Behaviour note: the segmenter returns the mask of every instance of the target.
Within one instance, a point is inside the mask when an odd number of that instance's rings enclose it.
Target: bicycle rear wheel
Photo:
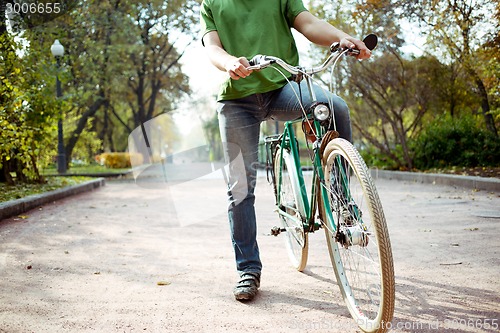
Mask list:
[[[389,236],[385,218],[379,197],[366,165],[356,149],[348,141],[337,138],[329,142],[324,151],[323,157],[327,198],[322,198],[320,203],[330,257],[342,295],[352,316],[363,332],[378,333],[386,332],[393,316],[395,297],[395,287],[393,261]],[[332,214],[337,230],[327,224],[326,213]]]
[[[274,161],[274,170],[278,201],[277,203],[278,209],[282,211],[280,214],[280,218],[283,229],[285,229],[285,242],[288,254],[293,267],[302,272],[307,263],[308,251],[308,235],[304,230],[302,219],[305,211],[303,199],[300,192],[297,170],[290,152],[277,146]]]

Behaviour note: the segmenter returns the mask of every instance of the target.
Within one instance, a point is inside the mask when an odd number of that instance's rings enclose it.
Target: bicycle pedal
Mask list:
[[[271,229],[271,235],[276,236],[278,236],[281,232],[285,232],[287,230],[284,228],[282,228],[275,226]]]

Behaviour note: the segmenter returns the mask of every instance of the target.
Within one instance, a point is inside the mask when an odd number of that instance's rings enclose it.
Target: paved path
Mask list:
[[[0,332],[316,332],[358,332],[343,303],[331,268],[322,232],[312,235],[309,264],[304,273],[295,272],[288,264],[283,240],[269,235],[269,229],[278,222],[273,207],[272,188],[260,177],[257,192],[259,240],[264,268],[260,295],[253,303],[245,304],[234,301],[231,292],[236,278],[225,213],[224,183],[216,178],[180,183],[167,187],[160,183],[144,182],[142,188],[131,182],[107,182],[105,187],[57,202],[0,223]],[[387,215],[395,260],[397,299],[393,332],[499,332],[484,326],[500,325],[500,247],[499,243],[500,203],[499,193],[378,179],[377,186]]]

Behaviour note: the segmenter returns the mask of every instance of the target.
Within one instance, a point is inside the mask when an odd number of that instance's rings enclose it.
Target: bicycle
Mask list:
[[[368,332],[385,332],[390,326],[394,311],[395,293],[394,271],[391,246],[385,218],[380,200],[366,164],[356,149],[349,141],[340,138],[332,125],[333,114],[331,105],[318,103],[312,87],[312,75],[331,67],[332,72],[342,55],[357,54],[358,50],[341,48],[338,42],[330,47],[331,54],[322,65],[309,69],[289,65],[279,58],[261,55],[256,56],[251,60],[249,69],[262,70],[271,66],[285,75],[275,64],[292,74],[292,79],[297,81],[306,80],[311,99],[315,102],[308,113],[303,107],[303,116],[297,120],[285,122],[283,134],[266,137],[264,141],[268,155],[268,174],[272,180],[281,226],[272,228],[271,233],[276,236],[285,232],[287,248],[292,265],[300,272],[306,267],[308,252],[308,234],[324,228],[331,261],[341,293],[349,311],[361,330]],[[302,121],[302,128],[308,141],[307,148],[312,161],[312,185],[308,195],[300,162],[298,142],[293,125]],[[366,37],[363,42],[372,50],[377,44],[377,37],[373,34]]]

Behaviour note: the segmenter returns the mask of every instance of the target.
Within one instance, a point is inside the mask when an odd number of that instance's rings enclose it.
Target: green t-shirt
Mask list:
[[[258,54],[274,56],[278,57],[293,65],[298,65],[299,58],[295,42],[291,32],[291,28],[296,16],[306,9],[301,0],[203,0],[201,7],[201,14],[202,36],[211,31],[217,31],[223,47],[230,54],[237,57],[245,57],[249,59]],[[254,71],[250,76],[236,80],[229,79],[222,84],[217,100],[230,100],[245,97],[257,93],[268,92],[282,87],[286,82],[282,75],[273,69],[266,69],[258,72]]]

